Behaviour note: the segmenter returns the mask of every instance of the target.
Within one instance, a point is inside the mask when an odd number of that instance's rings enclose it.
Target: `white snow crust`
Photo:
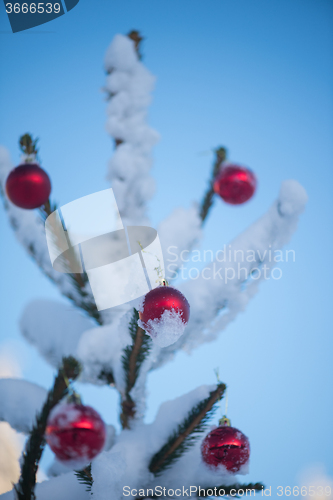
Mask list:
[[[0,379],[0,421],[5,421],[9,423],[12,428],[20,432],[28,433],[33,425],[37,413],[41,408],[46,398],[47,391],[38,385],[21,379],[16,379],[7,378],[5,379]]]

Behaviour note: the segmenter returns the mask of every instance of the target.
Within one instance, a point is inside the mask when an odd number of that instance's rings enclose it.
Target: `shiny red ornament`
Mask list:
[[[37,163],[25,163],[18,166],[11,171],[6,181],[6,193],[11,202],[17,206],[24,209],[34,209],[40,207],[48,201],[51,190],[51,183],[48,175]]]
[[[202,457],[205,463],[213,467],[217,467],[218,465],[222,465],[229,471],[235,473],[239,471],[241,467],[249,461],[250,451],[250,446],[248,438],[240,431],[233,427],[226,425],[221,425],[209,433],[202,442],[201,449]]]
[[[238,165],[228,164],[221,168],[215,179],[213,187],[215,193],[219,195],[224,201],[230,204],[236,205],[244,203],[252,197],[256,189],[257,181],[253,172],[247,168]]]
[[[165,311],[174,311],[181,319],[184,325],[188,324],[190,313],[190,306],[184,295],[174,287],[161,285],[147,293],[144,299],[142,311],[139,314],[140,320],[145,324],[145,329],[149,332],[149,321],[160,320]]]
[[[63,462],[65,465],[74,466],[86,465],[101,452],[104,446],[106,438],[106,427],[101,417],[92,407],[80,404],[68,403],[58,405],[51,413],[47,423],[45,436],[47,442],[59,461]]]

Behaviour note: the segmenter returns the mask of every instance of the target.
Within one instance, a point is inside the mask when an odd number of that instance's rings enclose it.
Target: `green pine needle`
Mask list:
[[[226,388],[225,384],[220,383],[215,390],[211,392],[209,396],[192,408],[183,421],[169,437],[166,443],[152,458],[149,466],[149,470],[158,476],[165,470],[170,468],[190,447],[192,447],[202,433],[206,430],[208,422],[213,415],[216,409],[216,404],[221,398]]]
[[[81,470],[75,470],[74,472],[77,478],[80,483],[85,485],[86,487],[86,491],[89,492],[91,491],[93,483],[93,479],[91,471],[92,467],[90,463],[85,469]]]

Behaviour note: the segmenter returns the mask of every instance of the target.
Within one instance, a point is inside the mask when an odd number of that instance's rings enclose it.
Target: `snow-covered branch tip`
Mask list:
[[[304,210],[308,198],[305,190],[296,180],[287,180],[282,183],[278,198],[263,216],[235,238],[229,245],[225,245],[206,266],[203,271],[194,279],[189,279],[183,283],[179,287],[191,305],[191,317],[188,325],[182,337],[174,344],[161,350],[153,368],[157,368],[164,362],[172,358],[174,352],[180,349],[189,352],[201,344],[215,340],[222,330],[243,311],[248,303],[258,290],[259,284],[270,278],[278,262],[274,258],[275,252],[282,253],[281,249],[289,242],[297,227],[299,216]],[[179,266],[177,261],[175,265]]]
[[[134,386],[138,377],[140,368],[143,362],[146,358],[151,348],[151,340],[144,330],[138,326],[139,314],[135,308],[133,311],[133,315],[129,324],[129,330],[132,340],[132,345],[127,346],[124,350],[122,358],[123,367],[126,381],[126,388],[122,403],[121,423],[123,428],[130,428],[130,419],[135,417],[135,403],[130,395],[130,391]]]
[[[223,396],[226,389],[226,385],[220,382],[215,390],[211,392],[207,398],[201,401],[191,409],[187,415],[174,432],[169,437],[165,445],[153,456],[149,465],[149,469],[155,476],[159,476],[163,471],[171,467],[196,441],[201,433],[205,431],[207,427],[207,423],[214,413],[216,404]]]
[[[107,178],[111,182],[121,217],[124,224],[149,224],[146,212],[147,201],[153,196],[155,189],[155,183],[149,172],[152,166],[152,148],[159,139],[158,133],[147,125],[147,117],[148,107],[151,101],[151,93],[154,87],[155,79],[139,59],[137,49],[141,38],[138,32],[133,31],[128,36],[116,35],[107,51],[105,59],[105,69],[107,74],[105,88],[108,98],[106,130],[115,141],[117,147],[109,163]]]
[[[35,423],[32,428],[26,444],[22,459],[21,475],[19,481],[14,487],[17,498],[17,500],[35,500],[35,496],[34,491],[36,483],[36,476],[39,462],[41,458],[45,444],[45,432],[48,418],[51,411],[60,401],[64,397],[69,393],[68,380],[74,380],[79,376],[81,369],[80,365],[73,356],[63,359],[62,367],[59,369],[52,388],[49,392],[46,400],[41,411],[37,414]]]

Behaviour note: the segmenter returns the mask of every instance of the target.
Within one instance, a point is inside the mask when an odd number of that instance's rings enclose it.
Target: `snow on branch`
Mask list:
[[[58,477],[52,478],[37,484],[35,490],[37,500],[87,500],[91,498],[90,493],[86,492],[86,488],[84,484],[80,483],[77,479],[74,472],[69,472]],[[1,500],[17,500],[17,497],[14,489],[0,496]]]
[[[136,50],[134,41],[128,37],[119,34],[115,36],[107,51],[105,58],[105,67],[107,74],[105,89],[108,93],[109,101],[107,108],[107,119],[106,128],[108,132],[115,140],[117,147],[109,165],[107,178],[111,183],[122,219],[127,224],[141,224],[147,222],[146,215],[146,203],[152,196],[154,192],[154,182],[149,172],[152,165],[151,150],[159,138],[157,133],[146,124],[147,114],[147,109],[151,101],[151,95],[154,85],[155,79],[140,61]]]
[[[34,492],[38,467],[46,441],[45,440],[45,432],[48,418],[52,409],[68,394],[69,390],[68,381],[70,380],[74,381],[79,375],[81,368],[78,362],[72,357],[68,357],[63,359],[62,365],[59,369],[52,388],[47,394],[47,396],[41,409],[37,414],[25,446],[22,459],[21,474],[19,481],[14,487],[18,500],[29,500],[35,498]]]
[[[32,426],[37,413],[41,408],[46,397],[47,391],[39,385],[23,380],[15,378],[15,379],[5,378],[7,379],[0,379],[0,399],[1,403],[0,408],[0,421],[5,421],[9,423],[12,428],[19,432],[28,433]]]
[[[123,352],[122,358],[125,380],[126,378],[126,388],[122,400],[122,413],[120,418],[123,428],[130,428],[130,419],[134,418],[136,412],[135,403],[131,395],[131,391],[135,386],[140,374],[140,370],[152,347],[152,342],[150,338],[143,329],[138,326],[139,315],[138,311],[134,308],[132,317],[129,326],[129,330],[132,340],[132,344],[126,347]]]
[[[157,484],[172,488],[187,488],[191,485],[199,484],[203,487],[207,487],[213,484],[230,484],[234,482],[234,476],[229,473],[216,473],[203,465],[200,450],[200,439],[178,459],[177,466],[163,470],[163,475],[155,477],[149,470],[149,465],[154,457],[163,447],[175,430],[180,427],[191,413],[193,409],[198,408],[203,401],[215,400],[214,394],[217,390],[217,385],[203,385],[184,395],[162,404],[152,425],[139,422],[129,431],[125,430],[119,435],[116,442],[109,452],[103,452],[92,462],[92,473],[94,480],[91,493],[100,500],[108,500],[111,490],[115,499],[123,497],[123,486],[127,485],[131,488],[154,488]],[[207,405],[205,416],[210,411]]]
[[[75,309],[63,303],[50,300],[34,300],[27,304],[20,318],[20,329],[22,334],[29,343],[36,347],[39,352],[53,367],[58,368],[63,358],[70,355],[76,356],[77,347],[81,336],[86,330],[90,330],[94,325],[91,319],[83,315]]]
[[[85,331],[80,338],[77,349],[77,357],[83,366],[83,370],[80,381],[95,384],[112,383],[121,394],[122,402],[122,411],[121,420],[124,428],[129,427],[129,419],[139,420],[143,417],[146,404],[146,377],[160,349],[152,345],[144,332],[138,329],[133,314],[133,310],[128,310],[121,318],[117,318],[113,323]],[[113,381],[108,381],[108,373],[112,373]]]
[[[68,285],[65,280],[65,275],[55,272],[52,267],[47,247],[45,235],[44,225],[41,218],[37,217],[35,211],[22,209],[17,207],[9,201],[5,193],[5,185],[7,177],[10,172],[14,167],[10,159],[9,153],[4,147],[0,146],[0,183],[1,193],[3,197],[5,207],[11,224],[19,241],[36,261],[48,277],[57,283],[64,291],[69,292]]]
[[[80,338],[77,348],[77,357],[81,362],[83,369],[82,375],[79,381],[95,384],[101,384],[107,382],[107,376],[103,378],[102,374],[112,373],[112,381],[108,382],[114,384],[121,394],[125,394],[126,390],[126,383],[124,375],[122,356],[124,350],[132,341],[129,331],[129,326],[132,316],[131,309],[120,318],[116,318],[111,324],[105,325],[88,330],[86,330]]]
[[[288,243],[297,226],[299,216],[303,211],[307,201],[307,195],[304,189],[297,181],[289,180],[282,183],[280,193],[278,198],[268,212],[221,250],[214,261],[209,263],[196,279],[189,280],[179,287],[187,298],[191,306],[191,314],[190,321],[183,335],[177,343],[160,351],[160,355],[154,367],[158,366],[179,349],[190,351],[202,343],[214,340],[217,336],[246,306],[249,301],[257,292],[259,283],[263,281],[269,277],[277,263],[274,258],[281,248]]]
[[[149,470],[156,476],[160,475],[165,470],[171,467],[175,461],[181,457],[194,443],[198,438],[200,434],[206,430],[207,426],[207,422],[214,412],[216,402],[220,400],[226,388],[225,384],[219,384],[215,390],[211,391],[207,397],[193,406],[185,417],[172,432],[169,436],[166,442],[162,447],[152,458],[149,465]]]
[[[60,273],[54,270],[52,266],[47,246],[45,234],[44,219],[51,211],[56,209],[55,205],[51,208],[49,202],[42,207],[38,216],[34,210],[27,210],[16,207],[8,198],[5,193],[5,187],[7,176],[14,167],[11,161],[8,151],[2,146],[0,146],[0,191],[9,220],[12,227],[18,240],[37,264],[44,274],[52,280],[58,287],[63,295],[69,298],[78,307],[82,309],[97,320],[97,322],[102,323],[102,317],[98,314],[89,284],[84,278],[85,275],[79,275]]]

